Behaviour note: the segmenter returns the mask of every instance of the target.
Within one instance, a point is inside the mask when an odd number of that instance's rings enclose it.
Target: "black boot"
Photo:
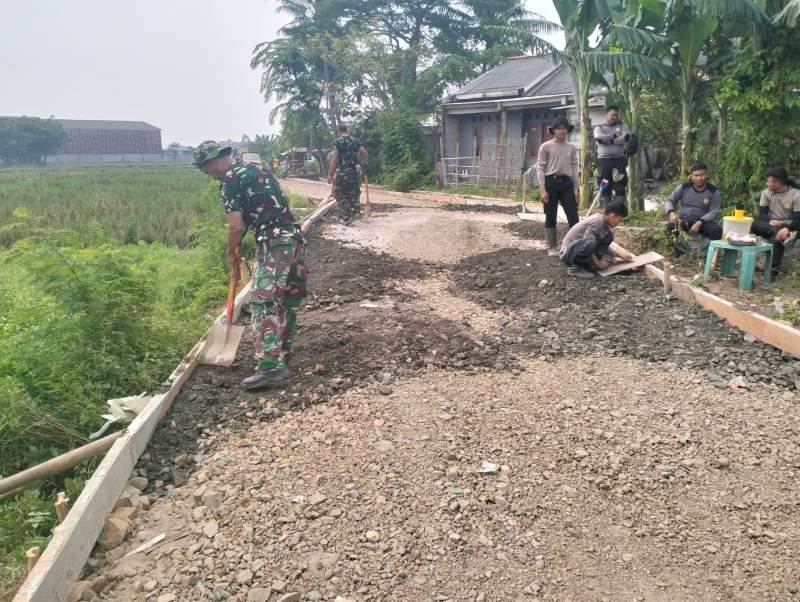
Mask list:
[[[243,386],[249,390],[254,390],[266,387],[272,384],[282,382],[288,380],[289,376],[288,368],[282,367],[266,369],[258,368],[253,376],[245,378],[242,382]]]
[[[545,228],[548,250],[548,256],[554,256],[558,255],[558,250],[556,241],[557,239],[557,228]]]

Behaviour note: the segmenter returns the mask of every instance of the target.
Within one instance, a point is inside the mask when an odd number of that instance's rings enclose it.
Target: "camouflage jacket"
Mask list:
[[[349,135],[338,138],[335,142],[335,146],[339,154],[339,162],[337,167],[352,166],[356,166],[358,163],[358,154],[357,152],[361,145],[360,141],[352,136]]]
[[[241,212],[246,225],[254,230],[257,242],[275,235],[272,233],[277,230],[293,230],[294,218],[289,208],[289,202],[273,175],[267,170],[252,164],[246,164],[238,160],[226,172],[220,183],[220,192],[226,213]]]

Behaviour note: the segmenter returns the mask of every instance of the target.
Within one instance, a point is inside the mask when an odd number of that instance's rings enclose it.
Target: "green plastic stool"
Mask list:
[[[771,243],[760,243],[753,245],[734,245],[722,240],[711,241],[708,247],[704,275],[704,282],[709,281],[713,261],[714,251],[718,249],[722,251],[722,266],[720,272],[721,276],[733,276],[735,272],[737,255],[741,253],[741,259],[738,289],[742,291],[751,290],[757,257],[762,252],[767,254],[764,270],[764,283],[770,283],[771,279],[773,246]]]

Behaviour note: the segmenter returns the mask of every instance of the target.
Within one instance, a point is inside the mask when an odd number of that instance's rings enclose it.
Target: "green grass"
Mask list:
[[[218,217],[220,208],[201,195],[210,179],[190,165],[139,165],[18,168],[0,169],[0,225],[14,222],[14,211],[22,207],[46,227],[70,229],[86,235],[92,223],[96,223],[122,243],[139,242],[160,242],[166,245],[184,247],[191,243],[196,222]],[[0,235],[0,244],[7,246],[25,233],[6,228]]]
[[[0,169],[0,438],[0,477],[7,476],[87,442],[88,434],[100,427],[107,399],[153,390],[172,370],[212,320],[211,312],[226,295],[228,278],[225,257],[226,220],[214,182],[188,165],[118,165],[68,168],[58,167]],[[40,485],[11,501],[0,503],[0,600],[7,598],[23,573],[23,550],[33,545],[44,546],[54,523],[53,500],[56,492],[66,490],[74,501],[95,464],[89,464]],[[298,218],[312,209],[306,200],[291,194],[289,199]]]

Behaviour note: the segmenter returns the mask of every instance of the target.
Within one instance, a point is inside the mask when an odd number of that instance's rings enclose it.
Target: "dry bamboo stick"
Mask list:
[[[0,480],[0,496],[18,489],[27,487],[37,482],[62,473],[79,464],[108,451],[116,439],[120,437],[125,431],[119,431],[33,467],[11,476]]]

